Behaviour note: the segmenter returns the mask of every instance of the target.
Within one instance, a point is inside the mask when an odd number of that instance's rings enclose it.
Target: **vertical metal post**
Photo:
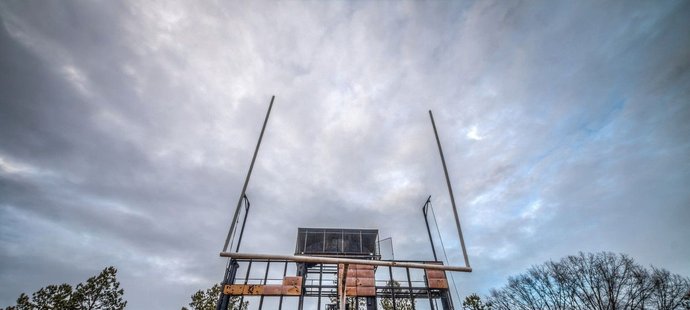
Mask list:
[[[438,261],[437,255],[435,251],[435,248],[428,220],[428,207],[430,203],[430,200],[431,196],[429,196],[426,202],[422,208],[423,213],[426,226],[428,233],[429,238],[435,262],[436,261]]]
[[[323,273],[323,263],[319,264],[319,275],[318,294],[318,303],[317,310],[320,310],[321,308],[321,299],[322,291]]]
[[[343,273],[342,279],[338,279],[340,280],[342,289],[340,293],[340,304],[339,306],[340,310],[345,310],[346,308],[346,285],[347,275],[349,267],[349,264],[344,264]]]
[[[236,275],[239,265],[235,259],[231,259],[226,267],[226,271],[225,273],[223,282],[220,284],[223,286],[227,284],[233,284],[235,280]],[[222,291],[217,304],[216,310],[223,310],[227,309],[230,297],[229,295],[225,295]]]
[[[410,274],[409,267],[406,267],[407,281],[408,283],[409,293],[412,309],[410,310],[416,310],[415,301],[414,294],[413,296],[412,284]]]
[[[378,233],[376,236],[377,241],[376,246],[376,250],[377,248],[378,253],[377,253],[379,257],[378,259],[381,259],[382,257],[382,255],[380,245],[381,239],[380,241],[380,236]]]
[[[262,139],[275,97],[276,96],[272,96],[266,116],[264,121],[258,141],[255,150],[243,187],[240,195],[238,201],[231,225],[223,248],[223,252],[226,252],[238,217],[242,200],[245,195],[246,190],[255,162]]]
[[[389,272],[390,285],[391,289],[391,294],[392,306],[393,310],[397,310],[396,299],[395,288],[396,290],[395,283],[392,272],[393,272],[391,266],[388,266]]]
[[[253,260],[249,260],[244,282],[245,287],[248,283],[250,274],[250,272]],[[242,303],[243,305],[244,299],[244,295],[241,295],[239,304],[241,308]]]
[[[245,228],[248,215],[248,212],[250,207],[250,203],[246,195],[244,196],[245,206],[245,213],[242,225],[240,230],[240,234],[238,238],[238,242],[236,248],[236,252],[239,252],[240,245],[242,240],[243,234]]]
[[[465,245],[458,214],[451,185],[448,172],[439,137],[437,131],[432,112],[433,111],[429,110],[429,114],[436,139],[444,171],[448,189],[454,215],[462,250],[466,267],[470,267],[470,265]]]
[[[298,310],[302,310],[304,305],[304,298],[306,291],[305,287],[307,279],[308,273],[308,268],[306,263],[300,263],[302,264],[297,264],[297,275],[302,277],[301,292],[299,296],[298,305]]]
[[[263,281],[263,283],[261,284],[266,285],[267,283],[267,279],[268,277],[271,260],[269,258],[266,263],[266,269]],[[263,303],[264,299],[264,295],[261,295],[259,303],[259,310],[262,310]]]
[[[430,304],[430,308],[431,310],[435,310],[435,309],[431,292],[431,290],[429,287],[428,278],[428,274],[426,268],[424,271],[424,278],[425,288],[427,292],[428,299]]]
[[[279,298],[279,306],[278,310],[281,310],[282,308],[283,299],[283,295],[281,294]],[[285,278],[287,271],[288,261],[285,261],[283,276],[283,280]]]
[[[367,310],[377,310],[377,300],[375,296],[373,297],[366,297],[367,306]]]
[[[441,291],[441,295],[440,297],[443,310],[452,310],[454,309],[452,305],[449,300],[450,292],[449,290],[443,290]]]

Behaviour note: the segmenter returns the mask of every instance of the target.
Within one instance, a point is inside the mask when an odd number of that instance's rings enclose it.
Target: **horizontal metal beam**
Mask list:
[[[355,264],[380,266],[403,267],[421,269],[428,269],[463,272],[472,272],[472,268],[460,266],[448,266],[436,264],[429,264],[398,261],[383,261],[375,260],[355,259],[308,256],[276,255],[270,254],[241,253],[221,252],[220,257],[227,257],[235,259],[261,259],[280,260],[307,263],[345,264]]]

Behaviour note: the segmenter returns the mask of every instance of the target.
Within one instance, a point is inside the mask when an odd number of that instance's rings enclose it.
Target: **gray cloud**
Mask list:
[[[579,251],[611,250],[628,253],[644,264],[653,264],[690,275],[688,237],[690,167],[687,160],[690,152],[690,74],[689,5],[684,2],[573,2],[511,3],[482,1],[455,3],[194,3],[47,3],[7,2],[0,4],[0,91],[0,258],[0,304],[8,305],[22,292],[31,292],[49,283],[78,282],[108,265],[116,265],[132,309],[176,308],[186,304],[191,293],[221,279],[224,262],[218,256],[271,94],[278,96],[247,195],[253,203],[242,248],[252,252],[291,253],[297,227],[312,226],[380,228],[382,237],[393,236],[396,258],[431,259],[420,209],[427,195],[431,194],[451,263],[462,264],[442,172],[426,110],[434,109],[458,202],[474,272],[455,275],[461,295],[486,292],[527,267]]]

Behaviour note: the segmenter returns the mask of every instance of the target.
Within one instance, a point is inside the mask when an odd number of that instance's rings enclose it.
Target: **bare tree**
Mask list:
[[[690,291],[688,288],[688,279],[675,274],[672,274],[666,270],[658,269],[653,267],[651,275],[652,291],[650,298],[652,305],[657,309],[690,309]]]
[[[665,270],[652,267],[651,271],[635,263],[633,259],[625,255],[603,252],[574,255],[564,258],[559,262],[548,262],[542,265],[532,267],[524,274],[509,278],[507,285],[499,290],[492,290],[489,301],[495,309],[600,309],[604,310],[653,308],[654,309],[687,309],[685,296],[690,292],[690,279],[678,275],[674,275]]]

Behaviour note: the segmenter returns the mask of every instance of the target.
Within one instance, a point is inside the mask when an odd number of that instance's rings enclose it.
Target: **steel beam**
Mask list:
[[[329,257],[302,256],[263,254],[249,253],[243,253],[221,252],[220,257],[227,257],[235,259],[262,259],[279,260],[306,263],[342,264],[355,264],[381,266],[402,267],[407,267],[415,269],[427,269],[453,271],[464,272],[472,272],[472,268],[460,266],[448,266],[436,264],[429,264],[400,261],[385,261],[358,259],[337,258]]]

